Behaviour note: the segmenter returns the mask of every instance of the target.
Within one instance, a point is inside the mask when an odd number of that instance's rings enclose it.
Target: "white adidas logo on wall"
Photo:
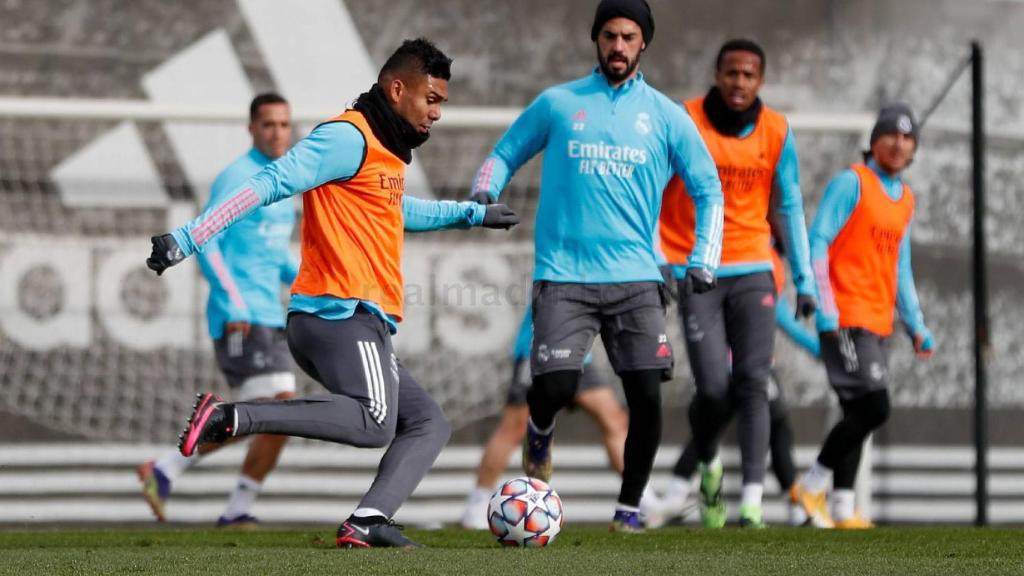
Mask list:
[[[345,4],[339,0],[304,0],[301,5],[269,0],[238,0],[238,5],[270,71],[278,90],[290,101],[294,110],[340,110],[374,82],[377,73]],[[64,204],[70,207],[171,207],[171,203],[136,125],[128,120],[105,133],[55,167],[51,172]],[[147,97],[154,103],[208,109],[246,110],[254,93],[225,31],[217,28],[141,78]],[[248,149],[251,143],[243,125],[166,121],[163,127],[185,175],[204,205],[212,180],[224,167]],[[418,196],[432,197],[424,171],[415,162],[407,171],[408,192]],[[191,203],[169,212],[168,225],[176,225],[192,211]]]

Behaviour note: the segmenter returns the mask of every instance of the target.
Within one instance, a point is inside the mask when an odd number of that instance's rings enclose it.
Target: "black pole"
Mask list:
[[[987,379],[986,362],[989,349],[989,335],[986,260],[985,223],[985,157],[983,67],[983,52],[979,42],[975,41],[971,44],[972,62],[972,146],[973,172],[972,176],[973,192],[973,283],[975,334],[974,345],[975,379],[974,431],[976,455],[975,473],[976,477],[976,526],[988,526],[988,474],[987,451],[988,444],[987,423]]]

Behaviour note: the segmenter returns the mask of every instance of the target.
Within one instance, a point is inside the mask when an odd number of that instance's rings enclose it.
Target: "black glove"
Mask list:
[[[671,265],[667,264],[659,266],[659,270],[661,273],[667,293],[673,301],[679,301],[678,287]]]
[[[491,205],[497,202],[486,192],[476,192],[470,196],[470,201],[472,201],[482,205]]]
[[[152,246],[152,251],[150,256],[146,261],[147,266],[152,270],[156,272],[158,276],[162,274],[164,270],[184,260],[185,258],[179,246],[171,234],[165,234],[160,236],[155,236],[151,238]]]
[[[503,204],[491,204],[487,206],[482,224],[483,227],[497,229],[508,229],[519,223],[520,219],[517,213],[507,206]]]
[[[815,297],[808,294],[797,294],[795,319],[806,318],[812,317],[815,313],[817,309],[817,303]]]
[[[710,291],[716,287],[717,281],[714,273],[707,269],[690,267],[686,271],[681,297],[686,297],[695,294],[701,294]]]

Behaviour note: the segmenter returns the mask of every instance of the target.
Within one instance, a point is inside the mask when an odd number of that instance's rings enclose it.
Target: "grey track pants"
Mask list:
[[[376,448],[387,446],[372,485],[358,506],[379,509],[390,518],[411,494],[427,472],[448,440],[451,428],[440,407],[397,361],[387,326],[381,319],[360,308],[350,319],[328,320],[307,314],[290,314],[287,330],[289,347],[298,365],[330,393],[285,401],[235,403],[238,418],[237,435],[264,433],[306,437],[359,447]]]
[[[734,412],[737,418],[738,434],[744,484],[762,483],[765,473],[770,431],[768,388],[774,348],[775,320],[775,286],[770,272],[760,272],[740,276],[721,278],[716,288],[706,293],[691,295],[684,300],[680,308],[688,355],[696,384],[695,407],[690,413],[694,446],[699,459],[707,462],[717,453],[719,436]]]

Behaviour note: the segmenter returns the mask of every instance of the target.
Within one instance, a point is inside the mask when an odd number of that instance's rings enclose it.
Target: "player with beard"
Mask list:
[[[530,415],[524,447],[524,471],[531,476],[547,480],[552,472],[551,450],[556,415],[576,397],[584,359],[599,332],[613,367],[622,380],[629,412],[622,484],[612,523],[612,531],[637,532],[642,530],[638,508],[661,437],[661,383],[672,377],[673,355],[666,333],[665,308],[667,297],[654,249],[655,230],[664,188],[674,172],[683,178],[697,210],[692,232],[697,240],[685,274],[684,293],[703,292],[713,288],[721,249],[722,205],[720,185],[715,165],[692,121],[680,106],[647,84],[638,67],[641,54],[653,40],[654,20],[645,0],[602,0],[597,7],[591,33],[599,65],[586,77],[544,90],[514,122],[479,169],[470,196],[485,205],[496,201],[515,171],[545,149],[535,230],[535,262],[532,300],[534,335],[531,351],[532,384],[527,397]]]

